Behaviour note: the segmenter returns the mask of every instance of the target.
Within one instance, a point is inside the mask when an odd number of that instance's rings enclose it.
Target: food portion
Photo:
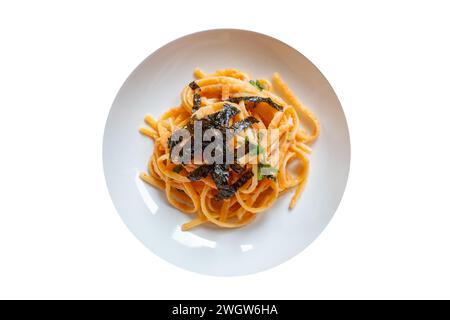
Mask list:
[[[289,207],[294,207],[307,181],[309,166],[308,154],[312,151],[310,144],[316,140],[320,131],[319,122],[312,112],[301,104],[276,72],[273,76],[272,83],[263,79],[252,80],[245,72],[233,69],[223,69],[210,75],[197,68],[193,73],[197,79],[186,85],[182,91],[180,105],[166,111],[158,121],[147,114],[145,121],[149,127],[139,129],[141,133],[153,139],[155,143],[153,152],[148,163],[148,172],[140,174],[141,179],[165,192],[169,203],[183,212],[191,215],[192,219],[181,227],[184,231],[209,222],[222,228],[234,228],[246,225],[253,221],[258,214],[270,208],[279,196],[290,189],[294,190]]]

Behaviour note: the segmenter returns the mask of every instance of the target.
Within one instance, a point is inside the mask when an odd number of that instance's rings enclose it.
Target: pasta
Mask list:
[[[225,69],[208,74],[197,68],[193,73],[197,79],[184,87],[181,93],[181,104],[165,112],[158,121],[148,114],[144,119],[147,125],[139,130],[142,134],[154,140],[154,149],[148,163],[147,171],[140,174],[142,180],[162,190],[171,205],[193,218],[182,226],[182,230],[188,230],[206,223],[211,223],[222,228],[237,228],[251,223],[257,215],[271,207],[280,195],[289,190],[295,189],[288,207],[293,208],[298,200],[307,182],[309,167],[308,155],[312,152],[311,144],[317,139],[320,133],[319,121],[311,111],[301,104],[278,74],[274,74],[271,82],[265,79],[253,80],[244,72],[234,69]],[[213,133],[211,139],[205,139],[209,131]]]

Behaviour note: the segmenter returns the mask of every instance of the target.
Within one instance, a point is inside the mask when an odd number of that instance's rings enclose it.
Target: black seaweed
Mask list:
[[[234,134],[236,134],[248,128],[253,124],[258,122],[260,121],[255,118],[256,117],[250,116],[233,124],[232,128],[234,132]]]
[[[253,177],[253,173],[252,170],[248,170],[242,174],[238,179],[236,182],[231,185],[225,185],[220,188],[218,186],[218,192],[215,197],[216,200],[221,200],[231,198],[239,188],[243,186],[247,181]]]
[[[230,198],[235,192],[232,186],[230,186],[228,182],[230,174],[226,165],[222,164],[215,164],[212,173],[212,178],[216,185],[218,190],[218,194],[215,196],[216,200],[220,200],[228,198]]]
[[[223,140],[223,144],[221,148],[215,149],[213,156],[217,156],[225,162],[228,150],[233,153],[235,158],[235,163],[231,164],[211,163],[202,165],[198,167],[191,172],[187,176],[190,181],[197,181],[206,178],[210,174],[218,190],[218,194],[214,197],[218,200],[228,199],[233,196],[240,187],[254,175],[251,171],[244,172],[245,168],[236,163],[236,156],[230,148],[227,142],[234,135],[248,128],[259,120],[253,117],[248,117],[229,126],[230,120],[235,116],[240,113],[239,109],[228,103],[224,103],[222,110],[209,115],[202,119],[197,119],[194,115],[183,129],[187,129],[191,135],[190,140],[187,145],[187,150],[193,160],[194,154],[194,127],[196,121],[201,121],[202,137],[206,130],[211,129],[219,130],[219,134],[222,134]],[[170,150],[184,139],[180,136],[177,141],[173,134],[168,141],[168,146]],[[229,184],[230,174],[230,169],[241,175],[235,183],[231,185]],[[200,102],[200,95],[194,92],[194,107],[198,106]],[[247,140],[242,147],[245,148],[245,153],[248,153],[250,149],[250,144]],[[202,151],[209,145],[210,141],[202,141]],[[227,129],[231,129],[231,134],[228,134]],[[220,151],[220,155],[216,154]],[[180,169],[175,167],[177,171]]]
[[[178,141],[175,137],[174,139],[174,133],[168,140],[168,146],[169,150],[172,150],[173,146],[174,147],[178,144],[183,141],[183,137],[182,136],[178,136]]]
[[[191,81],[193,82],[189,83],[189,87],[193,90],[196,91],[194,90],[200,89],[200,88],[196,82],[195,81]]]
[[[198,120],[194,115],[189,121],[187,125],[183,128],[186,129],[187,129],[192,136],[194,133],[194,126],[196,121],[198,121]]]
[[[199,109],[201,105],[201,97],[198,93],[194,93],[193,98],[193,106],[192,111],[193,113]]]
[[[262,102],[269,104],[270,106],[279,111],[280,111],[284,110],[282,106],[274,102],[271,98],[267,97],[268,98],[256,96],[249,96],[247,97],[236,97],[228,99],[227,101],[234,103],[239,103],[240,101],[251,102],[255,105]]]
[[[250,179],[253,177],[253,173],[252,170],[247,170],[246,172],[241,175],[235,183],[233,183],[233,187],[236,191],[241,187]]]
[[[214,167],[214,165],[202,165],[198,167],[191,172],[190,172],[188,176],[187,176],[189,180],[193,181],[197,181],[205,178],[213,171]]]
[[[180,173],[182,171],[183,167],[182,165],[178,165],[174,167],[172,171],[176,173]]]
[[[236,163],[232,164],[231,163],[230,167],[235,173],[240,174],[244,171],[244,167],[243,167],[240,165]]]
[[[220,129],[227,126],[231,118],[232,118],[239,113],[241,113],[239,109],[229,104],[224,103],[226,104],[223,105],[223,109],[215,113],[211,114],[206,117],[207,122],[206,123],[207,126],[215,128]]]
[[[225,165],[221,164],[215,164],[211,174],[213,180],[218,188],[219,189],[223,187],[228,184],[229,178],[229,172]]]
[[[234,186],[226,185],[219,189],[218,188],[218,192],[215,196],[214,199],[219,201],[220,200],[228,199],[232,197],[235,194],[236,190],[232,187]]]

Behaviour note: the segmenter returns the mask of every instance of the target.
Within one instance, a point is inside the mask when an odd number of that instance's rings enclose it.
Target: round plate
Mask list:
[[[250,274],[276,266],[299,253],[317,237],[329,222],[337,208],[344,191],[349,171],[350,157],[350,146],[348,130],[345,117],[338,99],[328,81],[310,61],[293,48],[271,37],[250,31],[222,29],[205,31],[185,36],[169,43],[146,58],[130,75],[120,90],[111,108],[105,128],[103,146],[103,163],[107,185],[116,209],[132,233],[158,256],[180,267],[204,274],[225,276]],[[179,105],[181,88],[193,80],[193,71],[196,66],[208,72],[226,68],[236,68],[248,73],[254,78],[270,78],[274,72],[279,72],[298,98],[316,114],[321,123],[321,134],[313,147],[309,179],[303,194],[293,210],[287,210],[292,193],[281,196],[270,210],[259,214],[256,220],[248,226],[237,229],[221,229],[202,226],[187,232],[181,231],[180,226],[191,218],[171,206],[162,192],[142,182],[138,176],[141,171],[145,171],[153,148],[152,140],[138,133],[139,128],[144,125],[144,115],[149,114],[158,117],[169,108]]]

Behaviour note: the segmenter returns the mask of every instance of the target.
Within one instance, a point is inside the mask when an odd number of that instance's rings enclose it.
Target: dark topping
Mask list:
[[[261,103],[263,102],[268,104],[275,109],[279,111],[280,111],[284,110],[282,106],[274,102],[271,98],[267,97],[268,98],[256,96],[250,96],[246,97],[236,97],[226,100],[234,103],[238,103],[241,101],[250,102],[254,103],[254,107],[256,104]]]
[[[233,187],[236,191],[237,190],[241,187],[249,180],[253,177],[253,173],[252,170],[247,170],[245,173],[240,176],[238,180],[234,183],[233,182]]]
[[[228,124],[231,118],[232,118],[239,113],[241,113],[239,109],[229,104],[225,103],[223,105],[223,109],[218,112],[209,115],[204,119],[207,121],[207,125],[214,128],[218,129],[222,129],[222,127],[224,127],[228,126]]]
[[[218,193],[216,194],[214,199],[217,200],[229,199],[230,198],[234,195],[236,191],[233,186],[227,185],[220,188],[218,189]]]
[[[201,106],[201,97],[198,93],[194,93],[193,98],[193,104],[192,113],[193,113],[198,110]]]
[[[234,131],[235,135],[236,134],[248,128],[253,124],[259,122],[255,117],[251,116],[248,117],[233,124],[233,126],[231,127]]]
[[[240,165],[236,163],[232,164],[231,163],[230,167],[235,173],[240,174],[244,171],[244,167],[243,167]]]
[[[188,130],[191,135],[195,134],[194,133],[194,124],[197,119],[194,115],[194,117],[192,117],[187,125],[181,129],[174,131],[174,132],[168,140],[168,147],[170,151],[178,144],[183,141],[183,137],[181,134],[177,134],[181,131],[180,130],[184,129]],[[191,141],[192,143],[193,145],[193,141]],[[177,139],[178,136],[178,141]],[[193,147],[192,150],[193,152]]]
[[[218,193],[222,195],[223,196],[231,197],[234,193],[232,189],[229,187],[232,187],[228,184],[229,178],[229,172],[225,165],[221,164],[215,164],[212,173],[212,178],[216,185],[218,189]]]
[[[234,156],[235,163],[231,164],[213,163],[205,164],[201,165],[188,174],[188,179],[192,181],[197,181],[206,178],[210,174],[218,190],[216,197],[217,200],[227,199],[233,196],[235,192],[253,176],[252,172],[244,172],[245,168],[236,163],[236,155],[230,148],[228,141],[234,135],[248,128],[253,124],[259,121],[255,117],[249,117],[237,122],[233,125],[229,126],[230,120],[235,116],[240,113],[239,109],[228,103],[224,103],[223,108],[219,111],[209,115],[202,119],[197,119],[194,115],[185,127],[191,135],[187,147],[192,160],[194,156],[194,126],[196,121],[201,121],[202,139],[206,130],[211,129],[216,129],[222,136],[223,146],[213,150],[213,157],[220,159],[225,163],[227,152],[231,152]],[[182,137],[176,138],[175,133],[169,138],[168,143],[169,148],[171,149],[182,141]],[[234,184],[229,185],[230,169],[238,174],[242,174]],[[245,153],[249,153],[250,145],[247,139],[246,143],[241,147],[245,148]],[[202,141],[202,152],[211,142],[209,141]],[[195,93],[194,96],[194,108],[196,105],[196,96],[201,97]],[[173,169],[182,171],[182,165],[179,170],[178,166]],[[227,134],[227,129],[231,131],[231,134]],[[219,156],[216,152],[220,152]]]
[[[212,178],[218,188],[220,188],[225,185],[228,185],[229,176],[229,172],[225,166],[226,165],[220,164],[215,164],[212,173]]]
[[[178,139],[176,139],[176,134],[174,138],[174,133],[168,140],[168,147],[170,150],[174,147],[181,142],[182,142],[183,138],[182,136],[178,136]]]
[[[189,87],[193,90],[196,91],[194,90],[200,89],[200,88],[196,82],[195,81],[191,81],[193,82],[189,83]]]
[[[188,176],[187,176],[189,180],[193,181],[197,181],[205,178],[209,175],[214,168],[214,166],[212,165],[202,165],[198,167],[191,172],[190,172]]]
[[[197,120],[196,116],[192,116],[194,117],[191,117],[188,123],[184,128],[185,129],[187,129],[192,136],[194,133],[194,127],[195,123],[198,119]]]
[[[231,185],[226,185],[225,187],[219,188],[218,187],[218,192],[215,197],[216,200],[221,200],[231,198],[237,190],[241,187],[249,180],[253,177],[253,172],[250,170],[248,170],[240,176],[237,181],[230,186]]]
[[[183,167],[182,165],[178,165],[174,167],[172,171],[176,173],[180,173],[182,171]]]

